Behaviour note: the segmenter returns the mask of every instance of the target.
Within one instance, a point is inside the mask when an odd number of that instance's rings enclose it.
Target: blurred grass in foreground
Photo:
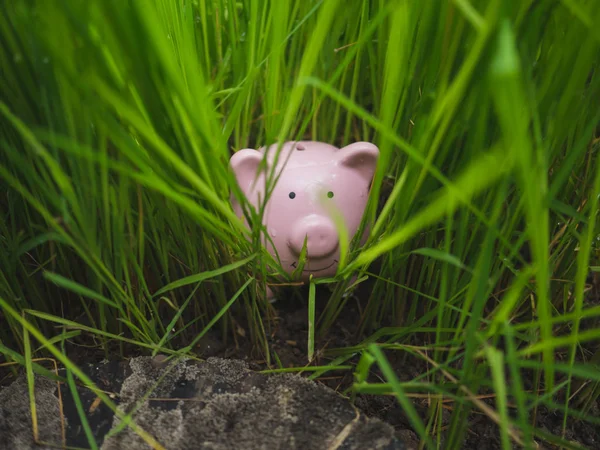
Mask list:
[[[274,310],[260,298],[268,258],[258,245],[259,228],[254,229],[249,242],[229,206],[229,192],[235,185],[226,167],[232,150],[303,137],[344,145],[357,140],[372,140],[382,151],[368,216],[376,220],[368,245],[351,253],[347,266],[334,282],[365,274],[376,280],[359,324],[368,337],[356,347],[326,350],[328,365],[313,372],[313,379],[361,354],[354,391],[396,395],[424,441],[445,443],[443,448],[461,448],[471,410],[480,410],[498,423],[503,449],[513,441],[530,448],[534,440],[561,443],[561,438],[537,429],[534,415],[541,404],[557,411],[567,421],[573,418],[599,422],[587,412],[600,393],[600,305],[592,304],[588,274],[600,265],[598,130],[600,119],[600,8],[597,0],[455,2],[357,1],[98,1],[12,0],[0,17],[0,164],[0,353],[33,371],[44,371],[30,360],[48,349],[58,359],[60,344],[94,335],[107,354],[131,345],[172,355],[193,354],[195,343],[218,322],[224,336],[244,325],[268,362],[272,357],[265,337]],[[314,287],[310,291],[312,333],[325,334],[345,306],[347,282],[335,285],[323,314],[314,318]],[[399,382],[386,357],[393,351],[421,360],[428,369],[411,382]],[[428,415],[420,418],[407,400],[414,394],[429,394]],[[441,431],[442,412],[448,399],[454,401],[449,428]],[[366,380],[373,364],[380,368],[386,383],[374,385]],[[476,394],[487,389],[495,393],[493,404],[482,404]],[[64,355],[73,375],[88,383]]]

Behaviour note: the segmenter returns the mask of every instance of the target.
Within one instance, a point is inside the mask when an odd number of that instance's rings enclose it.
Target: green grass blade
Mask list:
[[[94,291],[83,286],[58,274],[47,271],[44,272],[44,277],[58,286],[69,290],[83,296],[103,303],[111,307],[119,309],[119,305]]]
[[[308,359],[309,363],[312,362],[314,356],[315,340],[315,301],[316,287],[312,280],[312,275],[309,282],[308,312],[308,340],[307,345]]]
[[[394,371],[383,353],[376,344],[369,344],[368,350],[376,360],[384,376],[391,386],[397,399],[418,435],[426,443],[428,448],[435,448],[425,429],[424,425],[411,402],[405,394],[401,384],[398,379]]]
[[[195,346],[202,338],[220,319],[231,307],[235,303],[239,297],[247,288],[254,279],[253,278],[249,278],[223,307],[211,320],[207,325],[192,341],[188,346],[183,349],[180,353],[185,353],[192,350]]]
[[[39,442],[39,434],[37,410],[35,391],[35,382],[32,365],[32,353],[29,335],[29,331],[26,327],[23,333],[25,353],[24,358],[29,398],[30,411],[31,415],[33,437],[35,442]]]
[[[163,294],[166,292],[185,286],[219,276],[244,266],[255,258],[257,254],[255,254],[234,263],[226,265],[218,269],[204,272],[183,278],[174,282],[170,283],[157,291],[152,295],[155,297]]]
[[[508,415],[506,383],[504,375],[505,366],[503,353],[492,347],[487,346],[485,350],[488,361],[490,365],[495,395],[495,399],[498,412],[500,419],[500,432],[502,447],[504,450],[508,450],[512,448],[510,442],[509,431],[510,423]]]

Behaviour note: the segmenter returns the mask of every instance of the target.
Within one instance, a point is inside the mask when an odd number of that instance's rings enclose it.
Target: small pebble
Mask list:
[[[158,355],[156,355],[152,360],[152,366],[156,368],[162,367],[166,363],[167,357],[166,355],[160,354]]]

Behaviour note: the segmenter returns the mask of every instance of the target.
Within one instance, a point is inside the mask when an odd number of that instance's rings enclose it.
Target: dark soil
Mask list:
[[[302,367],[307,365],[308,311],[306,299],[308,295],[307,289],[302,289],[294,295],[289,291],[282,293],[274,306],[276,316],[269,333],[269,346],[284,367]],[[361,299],[367,298],[368,283],[364,283],[349,301],[326,336],[318,338],[315,347],[316,355],[312,365],[327,365],[333,358],[325,355],[328,349],[357,345],[365,338],[358,335],[360,311],[366,306]],[[265,358],[253,347],[241,319],[234,339],[223,340],[220,332],[215,329],[209,332],[198,345],[196,352],[203,358],[214,357],[244,359],[252,370],[268,370]],[[417,449],[419,441],[402,409],[393,396],[360,395],[356,396],[355,405],[370,417],[376,417],[390,424],[395,428],[398,438],[405,442],[408,449]],[[474,408],[468,416],[469,425],[461,449],[494,450],[502,448],[498,426],[487,416]],[[575,448],[600,449],[600,428],[585,421],[570,419],[564,438],[573,443]],[[401,381],[409,381],[428,370],[426,363],[402,351],[387,351],[386,356]],[[562,436],[562,413],[550,411],[541,405],[536,411],[535,426],[545,433]],[[347,394],[354,381],[352,371],[332,371],[317,380],[343,394]],[[104,352],[91,352],[88,348],[69,345],[69,355],[76,364],[99,362],[104,359]],[[590,280],[589,304],[600,304],[598,276]],[[428,400],[424,398],[412,399],[418,415],[427,423]],[[442,413],[442,435],[449,426],[453,410],[457,406],[452,403],[447,403]],[[317,289],[316,315],[317,319],[328,297],[327,288],[321,287]],[[129,358],[143,354],[138,347],[125,348],[125,353]],[[589,414],[600,417],[600,400],[590,407]],[[427,345],[423,336],[415,335],[409,344],[416,345]],[[495,409],[493,398],[485,399],[486,390],[480,389],[478,393],[489,406]],[[371,382],[382,382],[383,378],[374,365]],[[14,378],[5,372],[0,375],[0,386],[8,383]],[[582,329],[600,326],[597,320],[582,322]],[[116,381],[107,376],[104,386],[108,392]],[[524,372],[523,381],[527,387],[535,381]],[[550,449],[559,448],[545,444],[540,449]],[[96,423],[97,427],[110,427],[108,422],[104,424]],[[357,355],[347,363],[357,363]],[[110,353],[119,354],[116,345]],[[274,356],[271,368],[277,367]],[[102,380],[102,374],[98,373],[94,377]],[[516,414],[513,407],[511,414]],[[514,443],[514,448],[521,448]],[[544,440],[538,437],[537,442]]]
[[[284,367],[301,367],[307,365],[308,309],[306,299],[308,295],[307,289],[300,289],[300,295],[291,295],[285,300],[278,300],[274,305],[277,312],[276,324],[271,334],[269,345]],[[367,285],[358,289],[355,296],[349,299],[343,311],[328,334],[315,342],[316,358],[312,365],[327,365],[333,358],[323,356],[324,350],[357,345],[364,338],[357,335],[360,310],[366,305],[358,298],[367,298],[363,291],[370,289]],[[379,418],[394,426],[398,437],[406,443],[408,449],[418,449],[419,441],[401,407],[393,396],[357,395],[355,405],[369,416]],[[461,448],[468,450],[501,450],[502,445],[498,426],[487,416],[475,408],[468,417],[469,427]],[[263,359],[250,356],[252,352],[252,345],[246,340],[239,337],[237,345],[225,345],[216,332],[207,336],[200,344],[203,355],[245,359],[253,369],[262,370],[269,369]],[[563,438],[574,443],[574,448],[600,449],[600,428],[582,420],[571,419]],[[401,381],[409,381],[428,370],[426,363],[404,352],[389,352],[386,356]],[[536,411],[535,426],[547,434],[562,436],[562,413],[550,411],[542,405]],[[330,372],[317,380],[342,394],[351,387],[354,380],[351,371]],[[413,405],[426,424],[428,404],[427,399],[413,399]],[[600,303],[598,279],[590,280],[592,287],[588,306]],[[317,291],[316,317],[318,318],[328,295],[325,287]],[[454,405],[449,402],[442,414],[442,430],[448,428]],[[492,409],[496,407],[493,398],[486,399],[484,395],[494,393],[482,389],[478,392]],[[590,409],[589,414],[600,418],[600,398]],[[533,387],[533,376],[524,372],[522,376],[527,389]],[[374,365],[371,382],[382,382],[383,378]],[[416,335],[410,345],[428,345],[427,341]],[[593,323],[582,321],[581,329],[600,326],[595,318]],[[554,449],[559,447],[542,444],[539,449]],[[355,363],[359,360],[357,356],[347,362]],[[514,448],[522,448],[513,442]],[[510,414],[517,415],[513,409]]]
[[[336,443],[339,450],[405,450],[403,443],[394,436],[394,428],[378,419],[359,414],[353,406],[330,389],[293,374],[265,375],[247,369],[247,363],[239,360],[212,358],[202,361],[185,360],[171,364],[163,354],[153,358],[148,356],[115,363],[86,364],[80,367],[96,385],[101,386],[122,411],[133,412],[136,424],[151,433],[156,440],[174,449],[196,449],[228,450],[237,448],[320,450],[325,442]],[[0,439],[4,448],[19,450],[49,450],[53,448],[90,448],[76,408],[73,392],[62,382],[58,391],[56,382],[36,376],[35,393],[37,420],[37,440],[30,426],[32,421],[26,377],[22,376],[14,383],[0,391]],[[122,422],[86,388],[78,385],[77,389],[92,437],[103,450],[147,450],[149,445],[135,431],[127,427],[120,430]]]

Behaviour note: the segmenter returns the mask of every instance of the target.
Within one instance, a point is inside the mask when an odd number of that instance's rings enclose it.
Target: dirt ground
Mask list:
[[[308,314],[307,303],[292,295],[288,301],[277,301],[274,305],[277,311],[277,322],[270,340],[270,346],[276,352],[284,367],[299,367],[307,365],[307,353],[306,349],[308,333],[307,320]],[[402,409],[393,396],[358,395],[355,404],[368,416],[377,417],[393,425],[399,437],[407,443],[409,449],[417,449],[419,441]],[[315,343],[315,351],[330,348],[346,347],[358,344],[362,340],[357,335],[359,308],[365,304],[358,298],[363,297],[359,289],[356,296],[349,300],[328,335]],[[502,448],[498,426],[487,416],[479,410],[473,409],[469,417],[470,423],[462,448],[478,450],[498,450]],[[251,357],[250,343],[242,339],[238,340],[238,347],[223,344],[217,333],[211,333],[199,344],[205,355],[244,359],[256,370],[268,369],[263,360]],[[587,422],[572,419],[568,426],[564,437],[575,444],[575,448],[600,449],[600,429]],[[401,381],[408,381],[428,370],[426,363],[404,352],[387,351],[386,355]],[[541,405],[536,412],[536,426],[545,432],[562,436],[562,414],[551,412]],[[351,371],[326,373],[319,381],[342,393],[353,384],[353,376]],[[416,409],[423,419],[427,414],[428,402],[426,398],[412,399]],[[449,424],[454,404],[448,403],[442,413],[442,434]],[[597,286],[590,291],[590,303],[600,303],[596,280],[590,280]],[[328,294],[317,292],[316,313],[318,318],[324,304],[318,299]],[[590,409],[590,414],[600,417],[600,400]],[[313,365],[326,365],[332,358],[317,357]],[[496,407],[493,398],[485,398],[485,392],[481,392],[484,402],[492,408]],[[427,342],[419,342],[419,336],[415,336],[410,344],[426,346]],[[381,382],[379,371],[375,370],[370,381]],[[593,323],[582,323],[582,328],[600,325],[596,319]],[[534,382],[524,374],[523,379],[526,387]],[[558,447],[545,445],[539,449],[553,449]],[[306,289],[300,297],[309,298]],[[510,414],[517,414],[512,407]],[[522,448],[514,442],[514,448]],[[359,361],[356,356],[351,362]]]
[[[279,300],[274,305],[277,315],[269,340],[269,345],[276,354],[284,367],[301,367],[307,364],[307,341],[308,331],[307,322],[308,312],[306,300],[308,291],[302,290],[300,296],[292,296],[286,301]],[[377,417],[391,424],[395,429],[398,437],[406,443],[409,449],[418,449],[418,440],[401,408],[393,396],[358,395],[354,404],[370,417]],[[199,344],[196,352],[203,358],[214,356],[245,360],[254,371],[267,369],[266,362],[253,348],[249,339],[238,334],[236,341],[229,339],[225,344],[219,331],[215,330],[208,333]],[[356,345],[364,338],[357,335],[359,308],[365,306],[361,298],[366,298],[359,289],[356,296],[350,299],[328,334],[315,343],[316,353],[326,349]],[[469,417],[469,426],[462,449],[493,450],[502,448],[498,427],[490,418],[479,410],[473,409]],[[567,428],[565,438],[574,443],[576,448],[600,449],[600,429],[586,422],[572,419]],[[404,352],[387,350],[386,355],[401,381],[408,381],[429,369],[424,362]],[[562,414],[549,411],[544,407],[539,407],[536,412],[536,426],[545,432],[560,436],[562,428]],[[351,371],[329,372],[317,381],[342,393],[351,387],[354,380]],[[68,352],[74,362],[84,364],[105,359],[102,352],[91,352],[90,348],[68,345]],[[428,398],[413,398],[413,403],[420,416],[426,421]],[[442,436],[448,427],[454,404],[447,403],[442,413]],[[316,318],[322,310],[327,296],[326,288],[317,288]],[[589,293],[591,303],[600,304],[598,279],[589,280],[595,286]],[[0,367],[0,386],[10,383],[13,377],[5,368]],[[331,360],[318,353],[314,364],[325,365]],[[597,320],[582,323],[582,329],[600,326]],[[590,409],[590,413],[600,417],[600,401]],[[137,356],[142,354],[138,348],[128,348],[127,356]],[[371,382],[382,381],[374,365]],[[416,334],[410,343],[414,345],[427,344],[419,341],[420,337]],[[483,398],[484,402],[495,409],[493,398]],[[522,380],[527,384],[534,382],[525,375]],[[544,445],[541,449],[557,448]],[[358,356],[350,361],[357,362]],[[510,414],[516,414],[513,407]],[[522,448],[514,443],[514,448]]]

